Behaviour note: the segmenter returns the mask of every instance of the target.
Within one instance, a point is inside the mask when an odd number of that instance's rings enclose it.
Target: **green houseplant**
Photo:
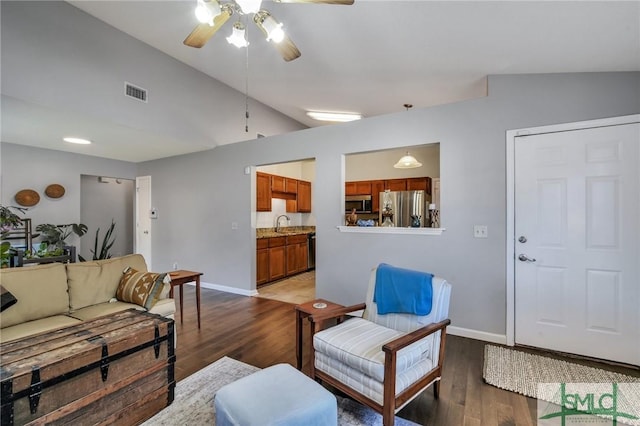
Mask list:
[[[98,250],[100,227],[96,231],[94,243],[94,249],[90,250],[93,255],[92,260],[97,260],[108,259],[112,257],[110,250],[114,243],[116,237],[113,233],[115,228],[115,223],[112,218],[112,222],[109,228],[106,232],[103,238],[102,242],[100,246],[100,250]],[[86,259],[79,255],[80,262],[86,261]]]
[[[13,210],[23,213],[27,210],[26,208],[11,206],[4,206],[0,205],[0,267],[8,267],[10,258],[12,253],[11,247],[11,243],[7,241],[3,241],[10,233],[14,229],[22,224],[22,220]]]
[[[42,241],[39,249],[36,254],[39,257],[50,256],[54,256],[63,254],[65,245],[65,241],[70,235],[74,234],[80,237],[87,233],[88,227],[83,224],[66,224],[62,225],[44,224],[36,226],[36,231],[40,232],[42,236]]]

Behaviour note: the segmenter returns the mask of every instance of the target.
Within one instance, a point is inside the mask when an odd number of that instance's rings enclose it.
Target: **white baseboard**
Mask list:
[[[507,343],[506,335],[492,333],[470,329],[452,326],[447,326],[447,334],[448,334],[485,341],[493,343],[506,345]]]
[[[226,292],[246,296],[254,296],[258,294],[257,290],[248,290],[216,284],[211,283],[201,282],[201,288],[211,289]],[[195,286],[195,282],[193,282],[186,284]]]

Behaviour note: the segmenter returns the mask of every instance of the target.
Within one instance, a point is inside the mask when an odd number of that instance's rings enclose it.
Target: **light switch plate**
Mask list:
[[[488,236],[488,227],[485,225],[474,225],[474,237],[477,238],[487,238]]]

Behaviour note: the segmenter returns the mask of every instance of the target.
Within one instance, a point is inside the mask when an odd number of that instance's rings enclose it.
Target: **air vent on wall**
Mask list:
[[[147,90],[133,85],[125,81],[125,95],[129,97],[147,103]]]

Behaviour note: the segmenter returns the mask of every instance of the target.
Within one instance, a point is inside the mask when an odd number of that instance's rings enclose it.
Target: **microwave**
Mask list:
[[[372,213],[372,197],[369,195],[359,195],[355,196],[345,196],[345,212],[350,214],[355,207],[357,213]]]

